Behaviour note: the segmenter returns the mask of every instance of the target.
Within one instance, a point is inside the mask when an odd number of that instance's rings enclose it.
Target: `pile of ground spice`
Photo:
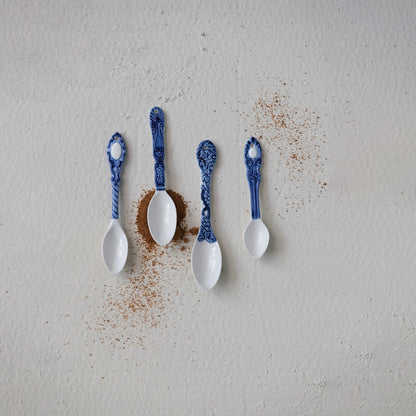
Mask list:
[[[138,202],[135,224],[136,230],[141,237],[148,251],[159,246],[154,241],[149,230],[147,220],[147,208],[156,190],[147,190]],[[192,234],[189,229],[189,232],[183,223],[188,209],[188,203],[184,201],[183,197],[178,193],[172,190],[167,190],[167,192],[175,203],[177,214],[177,224],[175,233],[171,242],[176,243],[184,240],[184,236],[188,233]]]
[[[250,115],[246,114],[247,118],[251,118],[253,135],[258,138],[261,143],[267,146],[265,150],[271,154],[270,158],[276,171],[287,179],[284,192],[285,208],[286,212],[292,211],[299,212],[306,203],[311,203],[312,199],[321,197],[326,190],[327,184],[325,169],[326,160],[324,149],[326,141],[326,134],[323,130],[320,117],[312,107],[303,107],[294,103],[290,96],[290,87],[288,83],[281,81],[277,91],[263,90],[255,101]]]
[[[190,212],[188,204],[180,194],[171,190],[166,190],[175,203],[177,214],[177,225],[175,234],[171,243],[164,247],[159,246],[152,238],[147,223],[147,209],[155,190],[144,189],[131,211],[134,215],[135,243],[129,255],[135,259],[130,265],[129,276],[111,286],[104,286],[104,302],[99,308],[95,326],[99,333],[98,341],[123,348],[127,345],[134,343],[144,347],[144,338],[153,329],[166,322],[166,314],[175,292],[172,273],[182,275],[189,271],[191,249],[194,239],[189,237],[196,235],[199,231],[197,227],[188,228],[188,223]]]

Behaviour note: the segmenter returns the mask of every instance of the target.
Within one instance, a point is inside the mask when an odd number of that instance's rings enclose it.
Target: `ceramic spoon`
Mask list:
[[[148,207],[147,218],[149,230],[155,242],[162,246],[168,244],[172,239],[175,233],[177,222],[177,213],[175,204],[165,189],[165,176],[164,153],[164,112],[158,107],[154,107],[150,113],[150,124],[152,132],[153,142],[153,154],[155,161],[154,169],[155,173],[155,179],[156,191],[151,200]]]
[[[211,141],[206,140],[200,143],[197,149],[196,155],[201,172],[202,183],[201,188],[202,211],[201,214],[201,224],[198,235],[193,248],[191,261],[193,274],[196,280],[202,288],[208,290],[213,288],[217,282],[221,271],[222,259],[220,247],[215,236],[211,225],[210,206],[210,187],[212,171],[216,160],[216,149],[214,145]]]
[[[104,262],[109,272],[114,275],[119,273],[123,268],[127,259],[128,249],[128,244],[126,236],[118,220],[119,218],[118,208],[119,192],[120,176],[121,168],[125,158],[126,153],[126,149],[123,138],[119,133],[115,133],[110,140],[107,149],[107,153],[112,174],[111,178],[112,186],[112,218],[103,241],[102,252]]]
[[[244,240],[246,248],[250,255],[254,258],[260,258],[266,250],[269,242],[269,232],[267,228],[260,218],[259,191],[259,188],[261,177],[260,171],[262,159],[262,154],[260,144],[253,136],[246,144],[244,151],[244,155],[247,172],[247,177],[249,185],[251,200],[251,209],[252,219],[245,231],[244,236]]]

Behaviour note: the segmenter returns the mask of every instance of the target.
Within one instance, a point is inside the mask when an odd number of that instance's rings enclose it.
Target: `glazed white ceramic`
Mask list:
[[[102,255],[106,267],[111,274],[115,275],[121,272],[126,262],[128,251],[128,245],[127,238],[117,219],[112,219],[103,240]]]
[[[252,219],[246,229],[244,233],[244,242],[247,250],[250,255],[254,258],[259,258],[263,255],[267,248],[269,243],[269,232],[267,228],[260,218],[258,219]]]
[[[209,243],[205,240],[201,241],[196,240],[192,251],[191,262],[193,274],[195,279],[202,288],[206,290],[209,290],[213,288],[217,282],[221,273],[222,261],[221,249],[217,241],[213,243]]]
[[[177,220],[177,214],[176,207],[173,200],[165,190],[156,190],[149,204],[147,214],[148,227],[151,234],[156,243],[163,246],[169,243],[172,239],[175,233]]]

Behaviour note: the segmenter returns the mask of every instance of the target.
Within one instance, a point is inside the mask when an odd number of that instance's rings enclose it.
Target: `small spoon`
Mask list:
[[[266,250],[269,242],[269,232],[267,228],[260,218],[259,189],[261,177],[260,171],[262,159],[262,155],[260,143],[253,137],[245,144],[244,154],[251,199],[251,206],[252,220],[247,227],[244,234],[244,240],[246,248],[250,255],[254,258],[260,258]]]
[[[155,161],[154,169],[155,173],[155,179],[156,191],[151,200],[148,207],[147,214],[148,227],[154,241],[158,244],[163,246],[169,243],[175,234],[177,222],[177,213],[175,204],[165,189],[165,176],[164,153],[164,112],[158,107],[154,107],[150,113],[150,124],[152,132],[153,144],[153,154]]]
[[[222,263],[222,257],[220,247],[215,236],[211,225],[210,208],[210,187],[212,171],[216,161],[216,157],[217,153],[214,144],[207,140],[200,143],[197,149],[196,155],[201,172],[202,183],[201,188],[202,211],[201,214],[201,224],[198,235],[192,250],[191,262],[193,274],[195,279],[203,289],[209,290],[213,288],[219,279]]]
[[[114,275],[120,273],[124,266],[127,258],[128,250],[128,244],[126,236],[118,220],[119,216],[118,210],[119,190],[121,168],[125,159],[126,149],[124,141],[122,137],[119,133],[115,133],[110,140],[107,149],[107,153],[112,174],[111,178],[112,186],[112,218],[109,227],[103,240],[102,253],[104,262],[109,272]]]

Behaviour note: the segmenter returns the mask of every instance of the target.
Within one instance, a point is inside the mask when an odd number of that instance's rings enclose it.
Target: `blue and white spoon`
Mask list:
[[[254,258],[260,258],[267,249],[269,241],[269,231],[261,219],[260,214],[259,192],[259,188],[261,177],[260,171],[262,160],[262,153],[260,143],[253,137],[245,144],[244,157],[247,170],[247,177],[249,185],[251,201],[251,209],[252,219],[245,231],[244,236],[244,240],[246,248],[250,255]]]
[[[201,199],[202,203],[201,224],[197,238],[192,251],[191,261],[193,274],[196,280],[203,289],[209,290],[213,288],[217,282],[221,273],[222,261],[221,249],[215,236],[211,224],[210,199],[210,188],[212,172],[216,161],[216,157],[217,153],[214,144],[207,140],[200,143],[197,149],[196,156],[201,172],[202,185],[201,186]]]
[[[112,218],[108,229],[103,240],[102,251],[103,260],[109,272],[114,275],[120,273],[124,266],[127,258],[128,250],[128,245],[127,238],[118,220],[119,218],[118,206],[119,198],[119,189],[121,168],[126,156],[126,149],[124,141],[122,137],[119,133],[115,133],[110,140],[107,149],[107,153],[112,174],[111,178],[112,186]]]
[[[150,123],[153,141],[153,154],[155,162],[154,169],[156,190],[149,204],[147,212],[147,218],[149,230],[152,237],[156,243],[163,246],[169,243],[175,234],[177,222],[177,214],[176,207],[172,199],[165,189],[164,140],[164,112],[158,107],[154,107],[150,113]]]

